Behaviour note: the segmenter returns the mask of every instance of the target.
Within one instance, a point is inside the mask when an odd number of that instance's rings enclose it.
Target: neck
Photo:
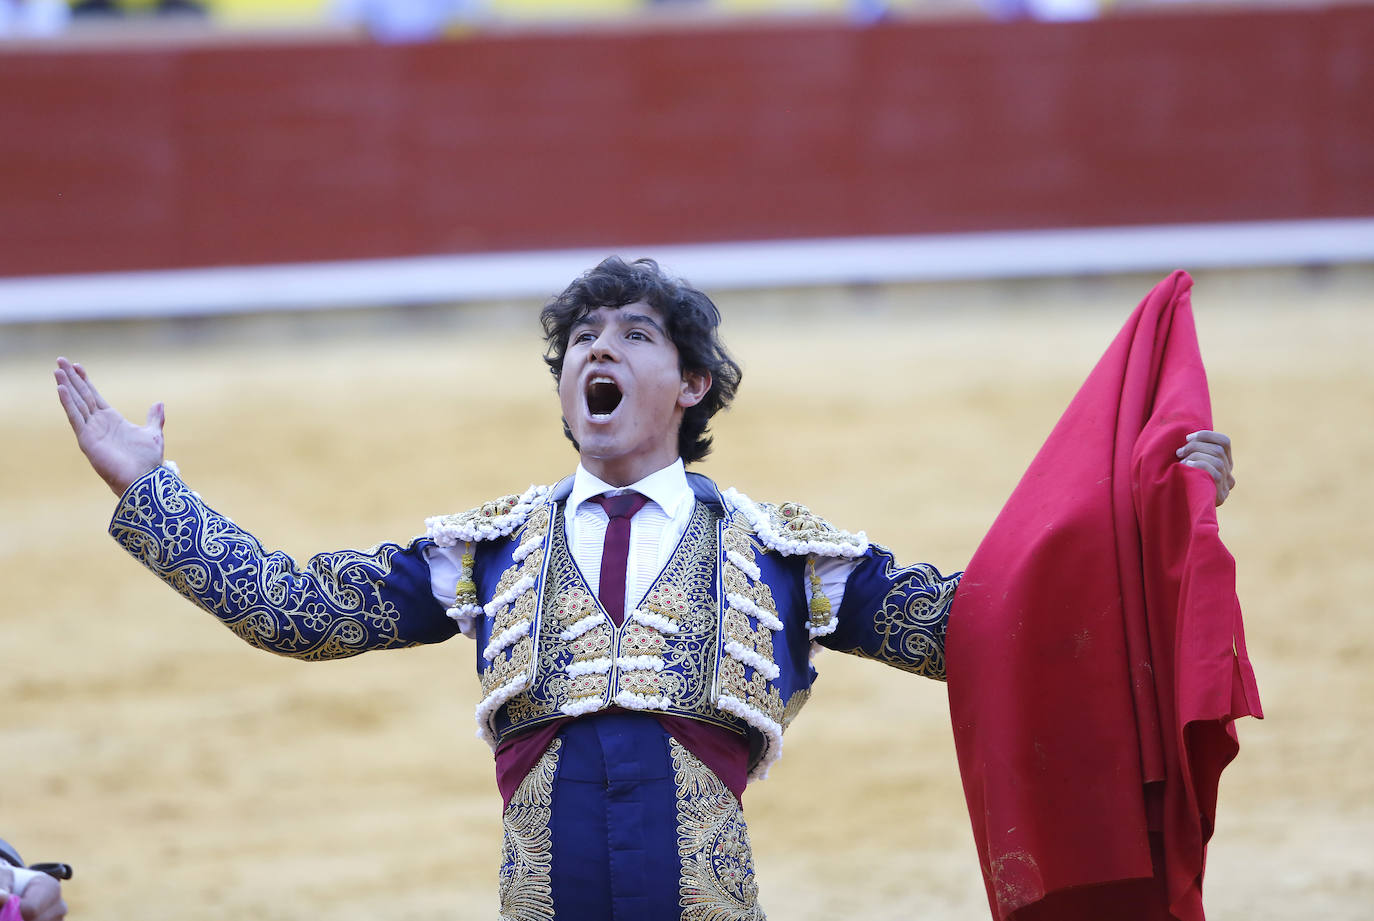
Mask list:
[[[609,485],[620,488],[630,486],[677,461],[677,454],[670,457],[646,459],[640,458],[620,458],[610,459],[582,456],[580,460],[583,467],[590,473]]]

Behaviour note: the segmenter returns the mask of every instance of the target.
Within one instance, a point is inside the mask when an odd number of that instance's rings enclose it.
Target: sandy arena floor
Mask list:
[[[424,517],[557,478],[574,465],[539,352],[532,309],[488,308],[0,332],[0,576],[5,669],[0,676],[0,832],[32,859],[67,859],[78,875],[66,888],[74,918],[148,920],[493,919],[500,823],[489,752],[473,737],[474,649],[466,642],[311,666],[252,651],[142,571],[103,534],[114,499],[84,465],[52,390],[51,359],[60,352],[84,360],[108,399],[138,420],[155,399],[167,401],[169,454],[212,505],[253,529],[267,546],[301,554],[418,534]],[[1240,487],[1221,515],[1223,535],[1237,558],[1250,645],[1268,720],[1241,724],[1242,753],[1223,778],[1206,892],[1212,919],[1367,919],[1374,896],[1373,732],[1374,584],[1374,267],[1335,271],[1203,274],[1194,298],[1218,426],[1236,439]],[[960,569],[1080,381],[1153,280],[1133,278],[721,296],[728,338],[746,370],[738,406],[716,424],[718,450],[701,470],[760,499],[794,499],[913,558]],[[827,652],[815,697],[788,736],[786,758],[746,798],[765,907],[773,919],[979,919],[988,917],[955,765],[942,685]]]

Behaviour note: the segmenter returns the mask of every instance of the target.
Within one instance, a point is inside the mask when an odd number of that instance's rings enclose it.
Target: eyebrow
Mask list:
[[[662,326],[653,318],[647,315],[630,313],[625,313],[621,315],[621,319],[632,324],[640,324],[649,325],[661,334],[664,332]]]
[[[642,324],[650,326],[661,334],[665,334],[662,326],[652,316],[636,313],[621,313],[620,320],[632,324]],[[599,311],[590,311],[571,323],[570,331],[583,327],[600,327],[606,325],[602,315]]]

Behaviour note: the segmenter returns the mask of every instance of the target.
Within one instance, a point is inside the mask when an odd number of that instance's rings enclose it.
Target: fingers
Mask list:
[[[59,367],[54,373],[57,384],[57,393],[73,430],[79,434],[90,416],[91,411],[71,384],[67,373]]]
[[[147,418],[146,427],[151,428],[156,426],[157,430],[161,431],[165,425],[165,404],[159,402],[152,405],[148,411]]]
[[[1181,463],[1185,465],[1205,470],[1213,479],[1216,490],[1216,498],[1215,503],[1218,507],[1225,501],[1235,484],[1234,478],[1229,471],[1229,466],[1223,459],[1204,453],[1195,453],[1183,459]]]
[[[59,883],[48,876],[37,876],[25,887],[21,908],[21,914],[25,921],[59,921],[67,915],[67,906],[61,896]]]
[[[1229,455],[1224,447],[1215,443],[1199,441],[1189,441],[1175,453],[1181,458],[1205,455],[1214,457],[1222,464],[1229,467],[1231,463]]]
[[[83,366],[75,362],[72,366],[75,372],[73,382],[78,388],[83,398],[92,409],[92,411],[109,408],[109,404],[105,402],[89,379]]]
[[[1221,432],[1202,430],[1187,434],[1185,444],[1175,452],[1181,459],[1181,463],[1207,470],[1216,485],[1216,505],[1220,506],[1226,499],[1236,483],[1233,473],[1232,447],[1230,438]]]
[[[1228,461],[1232,461],[1231,444],[1231,439],[1226,435],[1220,432],[1208,430],[1204,430],[1191,433],[1185,437],[1191,443],[1211,444],[1219,446],[1224,450],[1224,454]]]

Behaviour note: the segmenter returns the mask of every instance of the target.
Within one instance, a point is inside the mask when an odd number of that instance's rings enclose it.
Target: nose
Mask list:
[[[615,348],[616,339],[613,331],[608,328],[603,328],[591,345],[590,356],[594,361],[618,360],[618,354]]]

